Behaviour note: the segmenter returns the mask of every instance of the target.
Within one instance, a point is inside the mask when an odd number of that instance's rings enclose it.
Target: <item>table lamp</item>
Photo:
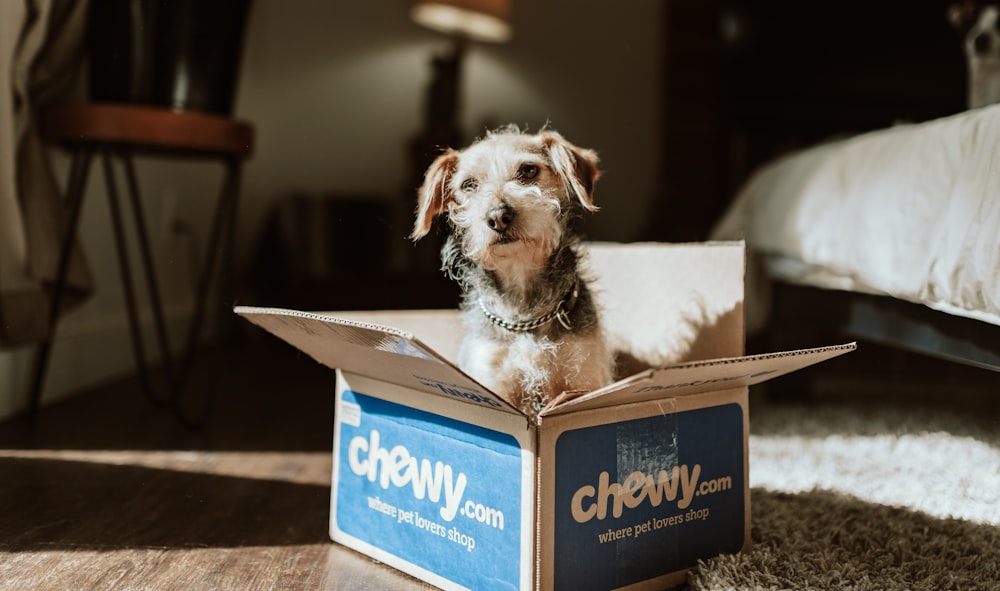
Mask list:
[[[509,40],[513,34],[509,19],[510,0],[413,0],[410,15],[416,23],[448,36],[451,45],[447,51],[431,56],[432,78],[426,93],[422,128],[409,144],[410,174],[405,192],[406,200],[401,210],[410,216],[417,189],[422,182],[424,172],[435,157],[446,147],[460,148],[465,143],[458,122],[461,109],[460,90],[461,65],[467,41],[500,43]],[[411,270],[424,268],[436,270],[439,266],[438,255],[439,245],[432,246],[432,240],[420,247],[411,249],[409,266]]]
[[[415,0],[411,10],[411,16],[417,23],[431,29],[457,37],[486,42],[504,42],[510,39],[512,32],[509,22],[510,0]]]
[[[460,109],[460,91],[461,65],[467,41],[500,43],[510,39],[512,32],[509,22],[510,0],[415,0],[412,5],[411,16],[418,24],[447,35],[451,40],[450,51],[433,56],[431,63],[433,74],[426,99],[424,128],[415,148],[425,153],[417,155],[419,161],[415,165],[426,167],[436,150],[448,146],[457,147],[462,140],[458,125]]]

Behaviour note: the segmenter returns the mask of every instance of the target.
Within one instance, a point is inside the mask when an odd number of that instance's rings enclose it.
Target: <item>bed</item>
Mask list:
[[[748,304],[748,332],[774,326],[788,334],[807,326],[812,331],[837,331],[858,338],[1000,371],[1000,104],[915,124],[900,125],[830,141],[792,152],[764,164],[745,182],[712,232],[713,240],[745,239],[751,252],[750,292],[756,299]]]

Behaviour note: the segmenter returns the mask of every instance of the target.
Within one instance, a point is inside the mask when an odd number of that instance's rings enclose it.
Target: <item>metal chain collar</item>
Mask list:
[[[556,320],[567,330],[572,330],[573,326],[569,318],[569,314],[575,306],[579,293],[579,279],[577,279],[572,289],[563,299],[558,302],[553,310],[533,320],[517,323],[506,321],[489,310],[481,298],[477,301],[483,313],[493,324],[512,332],[529,332]]]

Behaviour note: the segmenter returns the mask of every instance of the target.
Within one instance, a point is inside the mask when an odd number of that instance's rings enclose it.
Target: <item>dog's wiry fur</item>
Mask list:
[[[596,211],[592,190],[599,175],[597,154],[571,144],[555,131],[545,130],[531,136],[512,126],[492,132],[463,151],[447,150],[430,165],[418,195],[418,209],[412,237],[415,241],[428,233],[435,215],[446,213],[451,232],[442,250],[443,269],[462,286],[464,319],[467,328],[458,363],[469,374],[533,418],[552,397],[569,390],[591,390],[611,382],[613,361],[587,281],[579,275],[579,238],[575,227],[582,211]],[[566,312],[561,321],[558,317],[530,330],[514,331],[492,322],[483,309],[511,324],[531,322],[555,311],[561,304]]]

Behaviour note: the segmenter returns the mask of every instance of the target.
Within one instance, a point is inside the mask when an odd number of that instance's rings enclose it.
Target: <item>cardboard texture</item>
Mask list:
[[[611,341],[620,354],[623,379],[597,391],[565,393],[554,400],[532,422],[504,399],[482,387],[454,364],[463,330],[457,311],[309,313],[282,309],[238,307],[236,312],[337,371],[330,529],[332,539],[443,589],[568,590],[591,589],[661,589],[682,583],[700,559],[749,549],[750,525],[747,441],[749,386],[853,350],[855,344],[743,357],[743,289],[745,256],[743,243],[616,245],[588,244],[586,260]]]

